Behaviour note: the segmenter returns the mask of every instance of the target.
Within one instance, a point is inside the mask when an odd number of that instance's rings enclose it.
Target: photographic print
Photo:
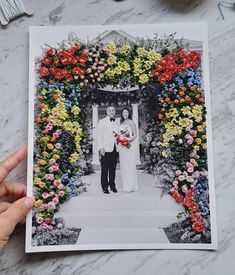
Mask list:
[[[28,194],[35,197],[35,206],[27,217],[26,240],[26,252],[77,250],[132,249],[217,249],[215,207],[212,135],[211,126],[207,23],[188,23],[184,24],[90,26],[44,27],[30,27],[29,83],[29,115]]]

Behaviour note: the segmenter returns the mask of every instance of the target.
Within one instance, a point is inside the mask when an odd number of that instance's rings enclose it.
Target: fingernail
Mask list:
[[[34,199],[31,197],[27,197],[24,201],[24,202],[26,206],[26,207],[31,209],[33,207],[34,203]]]

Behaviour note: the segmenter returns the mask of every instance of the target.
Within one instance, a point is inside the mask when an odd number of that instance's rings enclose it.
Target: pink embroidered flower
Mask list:
[[[180,144],[184,143],[183,142],[182,138],[181,140],[180,138],[178,142],[180,143],[178,144]]]
[[[60,196],[58,197],[62,197],[66,194],[65,193],[64,191],[60,191],[58,195]]]
[[[175,174],[176,172],[176,176],[178,176],[182,174],[182,172],[180,170],[176,170]]]
[[[43,192],[42,195],[43,199],[47,199],[49,196],[50,195],[46,192]]]
[[[54,191],[51,191],[49,194],[50,197],[54,195]]]
[[[46,180],[50,180],[53,181],[54,179],[54,175],[52,174],[46,174],[45,176]]]
[[[189,129],[191,128],[187,127],[184,129],[188,132],[191,130]]]
[[[189,134],[187,134],[186,133],[185,138],[191,140],[192,138],[193,137]]]
[[[194,181],[192,177],[191,176],[187,176],[186,179],[186,181],[191,183],[192,182]]]
[[[45,204],[41,204],[39,207],[40,210],[43,210],[47,209],[47,205]]]
[[[190,173],[193,173],[194,169],[193,167],[190,167],[186,170]]]
[[[61,183],[61,180],[56,179],[55,181],[54,179],[54,184],[57,188]]]
[[[178,177],[179,181],[184,181],[185,180],[185,176],[183,175],[181,175]]]
[[[193,140],[192,139],[188,139],[187,142],[187,144],[191,145],[193,142]]]
[[[55,203],[53,202],[49,202],[48,204],[48,208],[51,209],[55,209],[56,207],[55,208]]]
[[[50,158],[50,164],[52,165],[56,163],[56,161],[53,157],[51,160]]]
[[[184,185],[181,187],[183,192],[184,192],[186,195],[188,191],[188,187],[185,185]]]
[[[37,217],[36,221],[39,225],[40,224],[43,222],[43,218],[41,217]]]
[[[62,185],[61,183],[58,187],[58,189],[63,189],[64,187],[63,183]]]
[[[183,174],[185,177],[189,175],[188,174],[187,171],[184,171]]]
[[[61,147],[61,143],[56,143],[55,146],[56,149],[59,149]]]
[[[191,135],[196,136],[197,135],[197,131],[193,130],[191,130]]]
[[[54,171],[58,171],[59,169],[58,165],[54,165],[52,166],[53,170]]]
[[[59,201],[57,197],[56,197],[54,199],[53,197],[52,203],[53,201],[56,205]]]
[[[192,167],[193,167],[193,164],[189,162],[186,162],[186,166],[187,168]]]

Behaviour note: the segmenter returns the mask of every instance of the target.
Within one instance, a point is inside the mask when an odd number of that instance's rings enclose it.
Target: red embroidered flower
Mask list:
[[[51,58],[47,56],[45,58],[44,56],[42,63],[47,66],[50,64],[51,60]]]
[[[198,204],[194,201],[192,201],[192,202],[188,207],[188,209],[192,212],[196,212],[200,209],[199,208]]]
[[[47,217],[44,222],[45,224],[49,225],[51,223],[52,219],[49,217]]]
[[[40,76],[43,77],[44,77],[48,76],[49,72],[48,68],[44,67],[41,67],[39,71]]]
[[[201,221],[202,219],[202,217],[198,214],[196,213],[192,213],[190,216],[190,220],[193,222]]]
[[[183,197],[184,198],[181,194],[178,193],[176,197],[175,198],[175,199],[178,203],[183,201]]]
[[[84,75],[85,71],[84,73],[84,69],[83,71],[82,69],[78,67],[74,67],[72,71],[73,74],[76,75]]]
[[[48,54],[46,55],[52,55],[54,51],[53,50],[51,47],[50,49],[48,49],[46,53]]]
[[[197,232],[199,232],[197,233],[203,232],[204,228],[203,223],[200,221],[196,221],[198,222],[194,222],[192,225],[192,228]]]

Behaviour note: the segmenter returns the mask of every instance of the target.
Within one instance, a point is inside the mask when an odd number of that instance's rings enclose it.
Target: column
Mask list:
[[[92,151],[93,157],[92,164],[95,165],[99,165],[99,154],[97,146],[97,135],[98,117],[98,105],[93,105],[92,108],[92,141]]]
[[[136,147],[137,153],[137,165],[140,165],[141,164],[140,157],[139,139],[139,126],[138,109],[138,103],[134,103],[136,104],[132,104],[132,116],[133,120],[136,125],[137,129],[137,137],[135,143],[134,143]]]

